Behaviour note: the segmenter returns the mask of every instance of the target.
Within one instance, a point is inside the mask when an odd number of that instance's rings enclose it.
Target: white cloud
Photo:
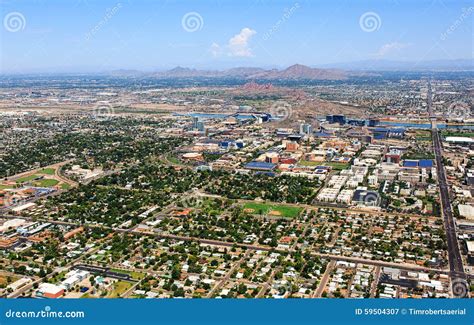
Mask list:
[[[245,27],[237,34],[230,38],[226,46],[222,47],[217,43],[213,42],[209,50],[214,57],[218,57],[224,54],[229,56],[242,57],[252,57],[253,55],[252,50],[249,45],[250,40],[257,32],[251,28]]]
[[[387,56],[387,55],[401,50],[411,45],[407,43],[391,42],[393,43],[389,43],[382,45],[376,54],[376,56],[381,57]]]
[[[219,44],[218,44],[214,42],[214,44],[213,42],[210,48],[210,51],[213,57],[217,57],[221,55],[222,54],[222,50]]]
[[[245,57],[249,57],[253,56],[252,51],[248,44],[252,36],[256,34],[256,31],[246,27],[241,30],[239,34],[237,34],[230,39],[228,43],[229,55],[234,56]]]

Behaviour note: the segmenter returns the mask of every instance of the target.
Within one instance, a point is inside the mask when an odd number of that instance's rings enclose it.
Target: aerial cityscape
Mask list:
[[[400,9],[406,1],[359,4],[337,22],[328,13],[338,8],[316,2],[277,2],[265,15],[260,11],[271,5],[264,1],[245,1],[235,8],[229,2],[217,1],[204,4],[158,3],[138,9],[134,2],[82,2],[68,6],[60,4],[50,14],[59,18],[46,23],[34,15],[48,15],[35,1],[13,2],[4,5],[0,83],[0,298],[471,298],[474,292],[474,80],[472,17],[474,9],[470,1],[447,4],[423,0],[408,13]],[[406,26],[426,23],[427,29],[407,32],[393,22],[406,14]],[[329,20],[297,34],[319,11]],[[81,19],[71,18],[71,11],[88,12],[81,30]],[[169,8],[169,13],[154,21],[151,16]],[[226,14],[213,19],[213,5]],[[445,13],[440,22],[432,20],[441,12]],[[329,38],[334,24],[341,28]],[[334,47],[340,38],[340,52]]]

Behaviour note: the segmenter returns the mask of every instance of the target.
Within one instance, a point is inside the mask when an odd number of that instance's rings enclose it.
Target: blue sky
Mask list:
[[[1,51],[0,73],[23,72],[90,72],[120,69],[159,70],[180,66],[218,69],[241,66],[284,67],[296,63],[317,66],[334,63],[376,59],[410,61],[420,61],[444,59],[473,59],[473,32],[474,2],[466,0],[388,0],[276,1],[258,0],[248,1],[204,0],[200,1],[64,0],[44,0],[16,1],[0,0],[2,24],[0,43]]]

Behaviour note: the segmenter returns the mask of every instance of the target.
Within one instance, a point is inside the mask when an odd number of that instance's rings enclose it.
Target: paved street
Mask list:
[[[431,84],[429,81],[428,88],[428,97],[427,99],[429,115],[432,121],[432,135],[435,154],[436,164],[440,194],[440,198],[445,229],[448,249],[448,254],[450,274],[452,282],[456,282],[460,279],[466,279],[462,258],[457,239],[456,227],[452,210],[449,193],[449,189],[444,164],[443,166],[442,145],[442,141],[436,125],[434,114],[432,108],[432,93]]]

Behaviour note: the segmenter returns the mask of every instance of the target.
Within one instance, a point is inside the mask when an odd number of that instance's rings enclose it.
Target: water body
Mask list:
[[[216,113],[174,113],[174,115],[179,116],[187,116],[196,117],[200,119],[225,119],[233,116],[236,118],[241,120],[254,119],[252,115],[241,113],[236,115],[232,114]],[[430,129],[432,124],[428,123],[418,123],[400,122],[380,121],[376,126],[385,126],[398,127],[420,129]],[[465,125],[451,125],[444,123],[437,123],[437,128],[440,129],[468,130],[474,130],[474,125],[467,124]],[[272,118],[277,120],[279,118]]]
[[[427,123],[423,123],[423,124],[416,123],[392,122],[382,122],[382,121],[378,123],[378,126],[385,126],[402,127],[406,128],[425,129],[429,129],[431,128],[431,124]],[[444,129],[465,130],[474,130],[474,125],[451,125],[444,123],[438,123],[436,124],[438,129]]]
[[[182,114],[178,113],[174,113],[173,115],[180,116],[187,116],[196,117],[200,119],[225,119],[230,117],[234,117],[238,119],[244,120],[249,119],[253,119],[255,118],[251,115],[245,114],[240,114],[236,115],[232,114],[210,113],[188,113]]]

